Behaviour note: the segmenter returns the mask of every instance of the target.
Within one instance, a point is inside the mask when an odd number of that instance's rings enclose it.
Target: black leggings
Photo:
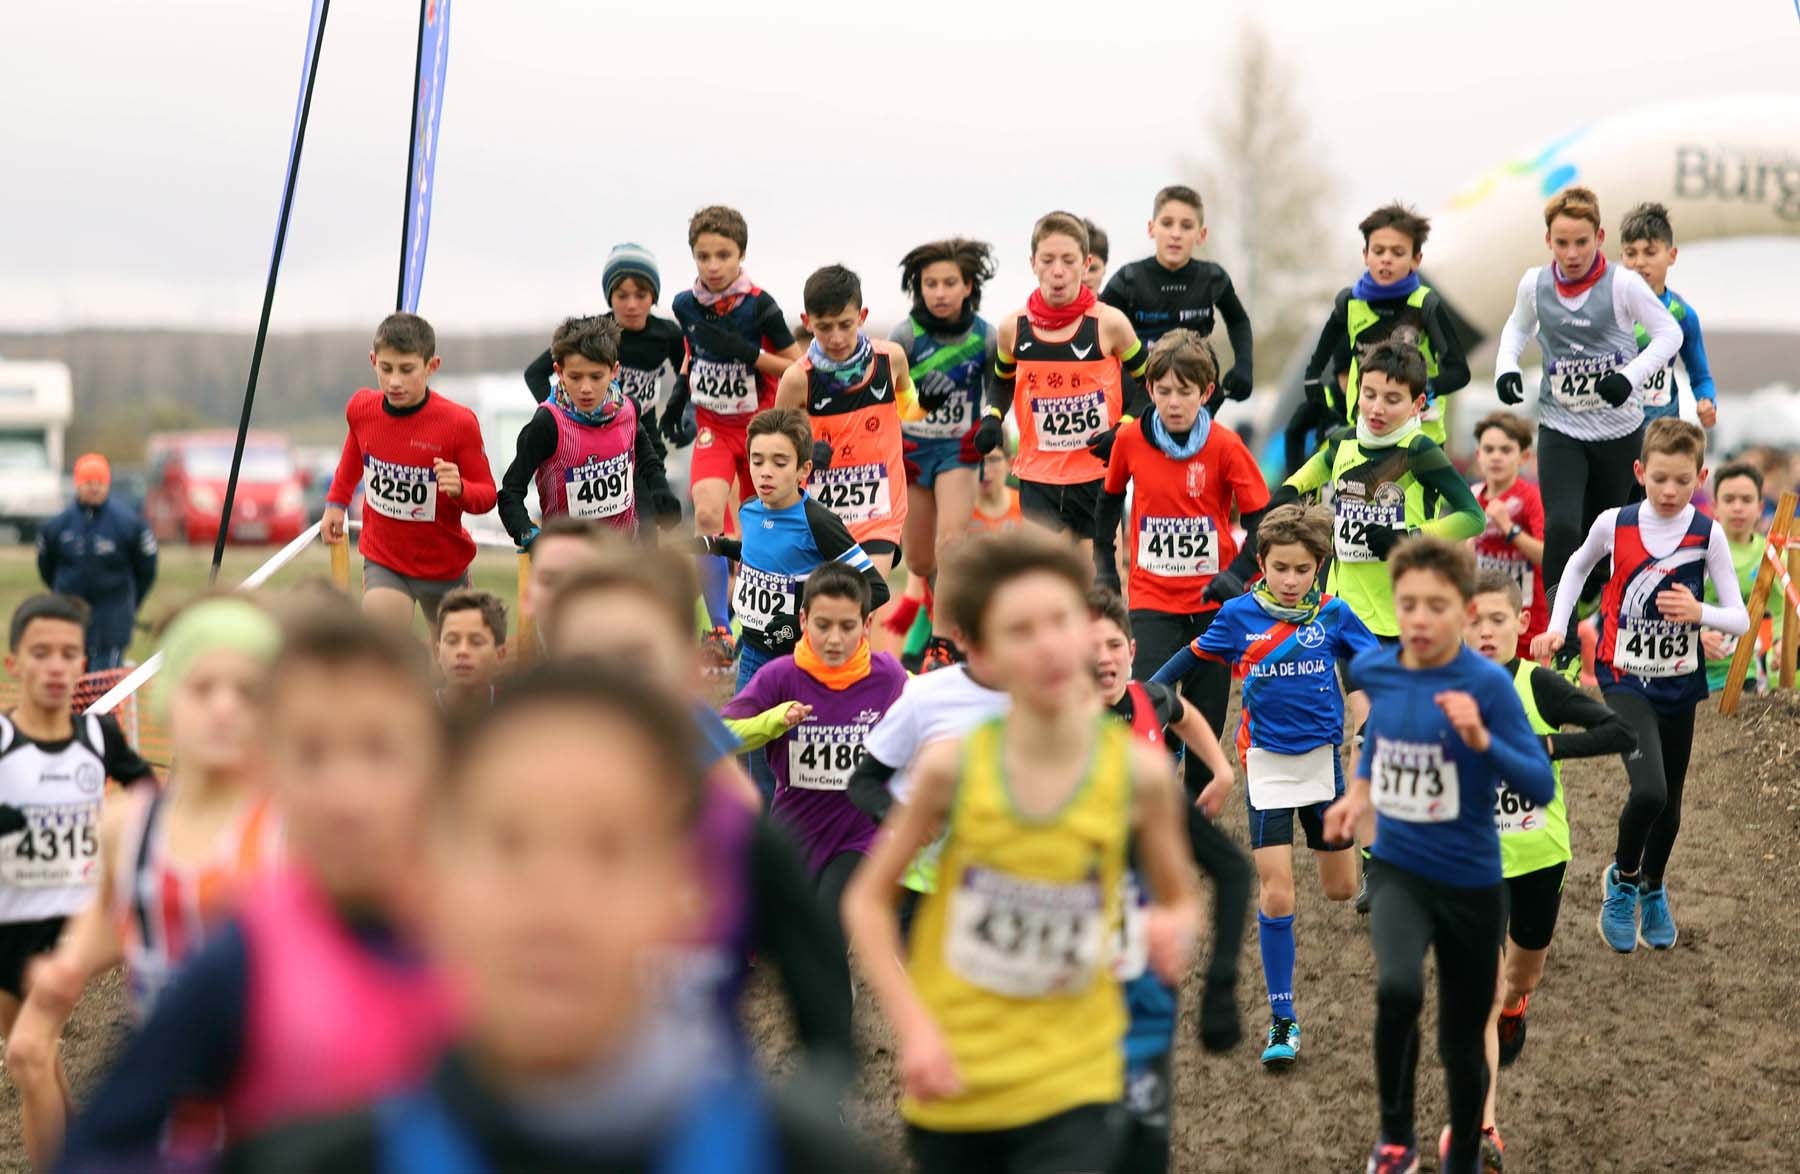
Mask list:
[[[1580,441],[1548,427],[1540,427],[1538,441],[1539,488],[1546,508],[1545,542],[1542,566],[1547,592],[1547,605],[1553,608],[1565,563],[1584,540],[1600,512],[1627,504],[1635,481],[1633,463],[1641,454],[1642,427],[1622,438],[1600,441]],[[1577,585],[1584,597],[1597,595],[1608,571],[1604,563],[1594,569],[1586,585]],[[1571,611],[1570,627],[1564,635],[1572,642],[1576,636],[1575,611]]]
[[[841,924],[841,903],[844,892],[853,874],[864,858],[863,854],[855,852],[841,852],[831,857],[815,878],[815,883],[821,904],[832,924]]]
[[[1190,844],[1196,864],[1212,881],[1214,890],[1212,940],[1212,949],[1206,972],[1206,982],[1209,988],[1227,987],[1236,982],[1239,954],[1244,940],[1254,872],[1248,857],[1210,820],[1192,803],[1197,793],[1189,793],[1187,815]]]
[[[1637,748],[1624,760],[1631,790],[1619,820],[1615,862],[1620,872],[1629,875],[1642,870],[1650,887],[1661,885],[1680,825],[1683,790],[1693,742],[1695,707],[1672,713],[1659,712],[1641,695],[1625,688],[1607,691],[1605,701],[1637,735]]]
[[[1147,681],[1174,655],[1206,631],[1218,611],[1194,614],[1171,613],[1147,610],[1131,610],[1130,617],[1136,649],[1132,670],[1133,679]],[[1229,702],[1231,679],[1230,669],[1218,661],[1204,660],[1180,682],[1180,691],[1184,699],[1199,710],[1216,736],[1222,733]],[[1211,780],[1211,772],[1195,753],[1185,753],[1184,758],[1184,780],[1195,795]]]
[[[1425,952],[1435,946],[1438,981],[1439,1055],[1445,1070],[1453,1148],[1443,1169],[1472,1170],[1478,1157],[1482,1111],[1490,1076],[1485,1061],[1485,1027],[1494,994],[1506,917],[1505,887],[1462,888],[1446,885],[1376,859],[1369,867],[1371,901],[1370,928],[1377,968],[1377,1011],[1374,1044],[1384,1143],[1415,1145],[1414,1106]]]

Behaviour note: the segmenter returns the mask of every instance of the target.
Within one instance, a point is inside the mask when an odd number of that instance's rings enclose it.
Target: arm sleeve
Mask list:
[[[1349,606],[1339,602],[1341,621],[1337,630],[1338,642],[1337,660],[1347,662],[1362,654],[1378,650],[1381,646],[1379,641]],[[1353,686],[1347,686],[1349,691],[1355,691]]]
[[[1730,552],[1728,541],[1721,526],[1715,521],[1710,532],[1706,556],[1707,577],[1714,587],[1719,600],[1717,604],[1702,603],[1700,624],[1736,636],[1745,636],[1750,630],[1750,621]]]
[[[1100,301],[1121,311],[1128,319],[1133,317],[1134,306],[1127,274],[1132,267],[1128,264],[1115,271],[1099,295]]]
[[[1095,566],[1116,566],[1116,551],[1118,530],[1123,517],[1126,499],[1123,491],[1115,492],[1108,490],[1103,492],[1096,509],[1095,528],[1092,537],[1094,544]],[[1109,466],[1109,481],[1111,477],[1111,470]]]
[[[1172,725],[1180,721],[1185,711],[1185,705],[1181,697],[1173,685],[1156,682],[1146,682],[1145,687],[1154,707],[1158,723],[1165,727]]]
[[[1682,332],[1683,338],[1679,353],[1688,375],[1691,389],[1696,400],[1710,400],[1716,402],[1717,396],[1698,315],[1691,305],[1686,305],[1684,315],[1679,324]]]
[[[765,710],[743,717],[735,717],[725,713],[721,719],[726,727],[738,740],[740,750],[747,752],[763,748],[775,741],[788,731],[784,716],[789,703],[783,702]]]
[[[1501,375],[1520,372],[1519,360],[1527,343],[1537,334],[1536,283],[1540,269],[1532,268],[1522,277],[1517,290],[1514,307],[1501,333],[1496,356],[1496,378]]]
[[[340,460],[327,496],[328,504],[347,508],[362,477],[363,469],[363,454],[353,425],[348,428]]]
[[[1634,731],[1619,715],[1601,701],[1583,692],[1551,669],[1540,666],[1533,670],[1530,679],[1538,710],[1549,724],[1559,727],[1579,726],[1579,732],[1555,734],[1553,742],[1556,760],[1626,754],[1634,749],[1637,741]]]
[[[887,765],[871,752],[865,752],[864,756],[854,769],[848,781],[848,796],[853,806],[877,823],[884,821],[893,804],[893,798],[888,784],[896,772],[894,767]]]
[[[871,587],[871,609],[878,609],[885,605],[891,595],[888,585],[865,551],[852,537],[842,521],[827,508],[808,496],[806,500],[805,512],[811,528],[815,544],[823,561],[841,562],[862,574]]]
[[[1234,359],[1232,370],[1248,383],[1253,382],[1253,333],[1249,317],[1228,276],[1221,271],[1224,286],[1215,305],[1225,324]]]
[[[477,419],[471,412],[465,419],[456,454],[456,462],[463,481],[463,489],[458,505],[465,514],[476,515],[483,514],[495,508],[497,497],[497,488],[486,454]]]
[[[1573,552],[1556,580],[1547,582],[1551,605],[1551,614],[1547,631],[1560,633],[1566,631],[1580,594],[1580,588],[1593,568],[1610,555],[1618,512],[1617,507],[1601,512],[1581,545]],[[1575,589],[1565,593],[1558,589],[1563,582],[1574,584]]]
[[[554,454],[557,441],[556,426],[548,411],[537,410],[521,429],[517,438],[515,456],[506,471],[497,493],[499,520],[516,543],[530,530],[532,524],[526,505],[526,494],[537,469]]]
[[[1424,326],[1439,368],[1438,373],[1431,381],[1433,391],[1439,396],[1448,396],[1469,384],[1471,374],[1461,340],[1445,314],[1442,300],[1434,290],[1427,302],[1424,317]]]
[[[1238,638],[1230,613],[1222,609],[1201,635],[1175,652],[1150,678],[1150,683],[1161,685],[1173,685],[1183,680],[1205,660],[1234,667],[1237,658],[1233,650]]]
[[[153,770],[130,745],[116,719],[110,713],[99,717],[102,740],[103,762],[107,777],[123,785],[154,778]]]
[[[812,1065],[847,1082],[854,1071],[851,989],[846,946],[836,916],[829,916],[819,902],[792,841],[766,819],[758,819],[750,846],[750,867],[755,919],[755,938],[760,952],[772,957],[782,977],[795,1027]]]
[[[1342,434],[1335,432],[1328,436],[1318,450],[1293,474],[1283,482],[1283,487],[1290,489],[1300,496],[1315,494],[1329,482]]]
[[[1540,804],[1549,804],[1555,797],[1556,779],[1544,748],[1525,715],[1522,703],[1510,682],[1503,678],[1485,685],[1482,713],[1491,741],[1485,756],[1510,789]]]
[[[551,351],[547,349],[526,367],[523,374],[526,385],[535,401],[541,404],[547,401],[551,394],[551,377],[554,372],[554,364]]]
[[[774,298],[764,294],[763,307],[757,323],[764,349],[773,352],[782,351],[797,344],[792,331]]]
[[[1303,378],[1308,380],[1321,379],[1339,346],[1345,343],[1348,337],[1347,316],[1347,304],[1350,289],[1341,290],[1334,301],[1333,307],[1321,330],[1312,353],[1304,370]]]
[[[1411,470],[1422,485],[1436,492],[1443,503],[1439,516],[1428,520],[1419,527],[1420,532],[1456,542],[1477,537],[1485,529],[1486,517],[1469,486],[1457,472],[1442,449],[1427,438],[1419,437],[1414,440],[1409,456]]]
[[[153,530],[142,518],[136,518],[134,522],[137,530],[131,553],[132,570],[136,592],[135,598],[141,603],[149,594],[155,584],[158,568],[158,547]]]
[[[1629,330],[1634,324],[1641,324],[1649,334],[1649,342],[1621,371],[1635,386],[1640,385],[1659,369],[1666,366],[1676,357],[1683,343],[1682,330],[1668,310],[1640,276],[1622,268],[1612,281],[1616,319]]]
[[[635,477],[646,487],[652,489],[668,489],[664,458],[659,450],[652,429],[653,414],[647,410],[638,412],[634,448]]]

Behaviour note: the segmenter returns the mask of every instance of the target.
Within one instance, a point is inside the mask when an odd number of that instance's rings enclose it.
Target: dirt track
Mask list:
[[[1703,710],[1670,887],[1682,938],[1674,952],[1615,956],[1603,947],[1595,929],[1600,871],[1609,854],[1625,780],[1617,760],[1570,764],[1565,771],[1572,815],[1575,859],[1544,987],[1533,1004],[1529,1044],[1519,1063],[1502,1074],[1500,1118],[1510,1171],[1778,1170],[1791,1165],[1793,1126],[1800,1121],[1800,1057],[1791,1044],[1800,1032],[1800,848],[1800,696],[1748,700],[1736,720]],[[1192,989],[1177,1060],[1176,1171],[1360,1171],[1377,1124],[1371,1055],[1372,983],[1363,923],[1347,906],[1329,907],[1318,895],[1304,851],[1300,858],[1297,993],[1307,1041],[1299,1067],[1282,1077],[1263,1073],[1250,1040],[1228,1057],[1204,1056],[1190,1039]],[[899,1145],[888,1040],[868,999],[858,998],[865,1067],[849,1119],[878,1140]],[[85,1001],[72,1023],[65,1050],[77,1090],[88,1086],[119,1028],[123,1008],[117,983],[109,980]],[[1435,1026],[1428,1009],[1420,1077],[1419,1125],[1427,1170],[1436,1169],[1434,1137],[1443,1119],[1442,1082],[1434,1057]],[[786,1017],[764,980],[751,994],[749,1028],[777,1068],[785,1067]],[[1250,1031],[1266,1020],[1253,923],[1241,964],[1240,1002]],[[0,1090],[0,1170],[23,1171],[13,1090]],[[1241,840],[1242,822],[1226,822]]]

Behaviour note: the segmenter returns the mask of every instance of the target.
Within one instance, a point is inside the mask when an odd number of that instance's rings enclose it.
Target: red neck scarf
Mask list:
[[[1097,299],[1093,291],[1084,285],[1071,303],[1061,306],[1051,306],[1045,299],[1040,288],[1032,292],[1026,303],[1027,316],[1033,328],[1042,331],[1053,332],[1065,329],[1076,322],[1095,306]]]
[[[1594,261],[1582,278],[1572,282],[1566,281],[1560,267],[1553,262],[1553,276],[1557,293],[1564,298],[1573,298],[1581,295],[1595,285],[1607,269],[1607,260],[1604,253],[1597,250]]]

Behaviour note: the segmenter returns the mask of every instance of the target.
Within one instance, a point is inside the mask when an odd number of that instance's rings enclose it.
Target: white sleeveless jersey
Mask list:
[[[106,737],[99,717],[85,715],[74,718],[74,738],[49,750],[21,734],[9,718],[0,717],[0,805],[17,809],[26,821],[24,830],[0,837],[0,925],[72,915],[91,901],[100,870],[100,822],[107,772],[105,759]]]

